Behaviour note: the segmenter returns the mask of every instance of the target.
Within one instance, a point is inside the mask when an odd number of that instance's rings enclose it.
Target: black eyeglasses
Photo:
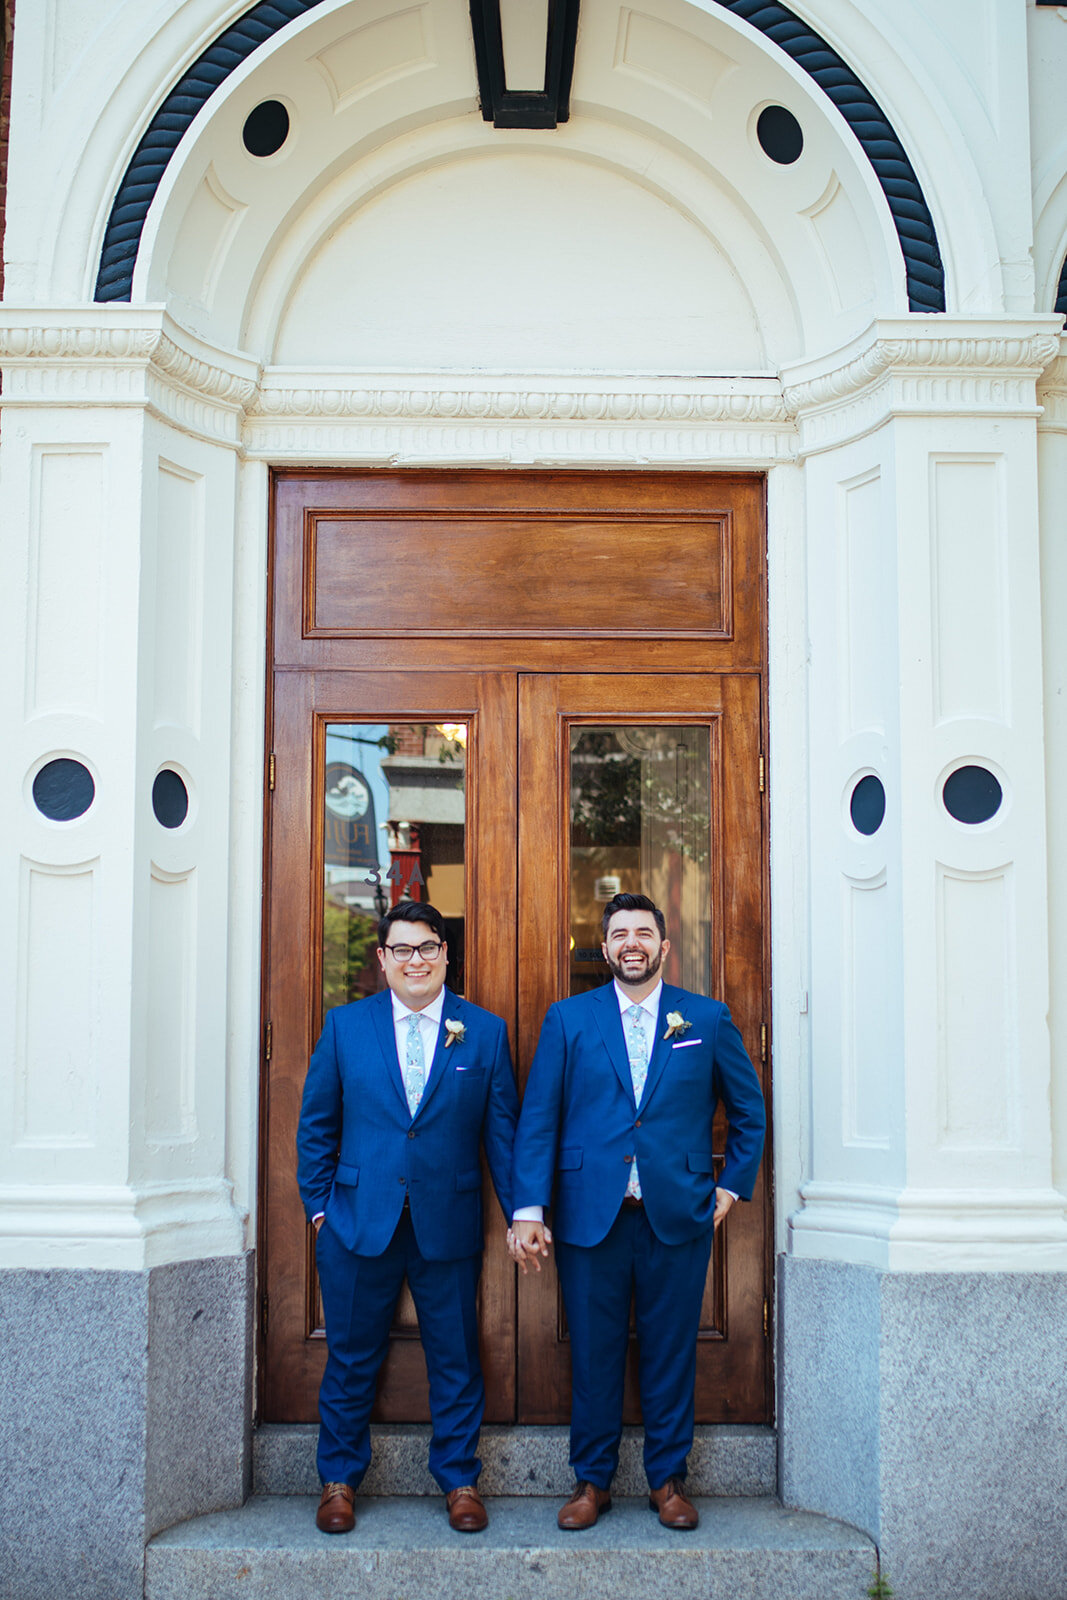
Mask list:
[[[436,959],[443,946],[443,941],[426,940],[417,946],[399,943],[383,946],[400,964],[407,964],[417,954],[424,960],[428,962]]]

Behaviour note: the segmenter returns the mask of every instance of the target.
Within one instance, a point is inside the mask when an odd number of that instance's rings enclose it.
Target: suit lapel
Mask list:
[[[607,1053],[622,1086],[631,1103],[636,1107],[631,1073],[618,1000],[614,984],[610,983],[592,992],[592,998],[596,1019]]]
[[[665,1038],[667,1027],[666,1017],[669,1010],[676,1010],[685,1015],[684,992],[664,985],[661,991],[654,1046],[649,1064],[642,1104],[646,1104],[654,1091],[670,1058],[672,1046]]]
[[[453,1051],[465,1048],[462,1044],[453,1045],[446,1053],[446,1037],[445,1020],[458,1020],[467,1023],[463,1002],[446,988],[444,992],[444,1005],[428,1079],[414,1120],[422,1115],[427,1104],[436,1091],[441,1081],[454,1066],[450,1056]]]
[[[391,997],[391,991],[387,989],[373,998],[372,1019],[380,1050],[386,1066],[387,1072],[402,1103],[405,1113],[409,1114],[397,1049]]]

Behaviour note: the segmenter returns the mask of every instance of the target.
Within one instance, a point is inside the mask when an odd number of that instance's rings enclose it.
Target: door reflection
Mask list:
[[[322,1013],[377,991],[384,983],[376,957],[378,920],[401,900],[429,901],[440,910],[446,922],[449,956],[446,983],[458,995],[465,990],[465,807],[467,724],[373,723],[331,721],[327,726],[322,804],[324,856],[322,972]]]
[[[609,972],[602,958],[600,917],[604,905],[618,892],[647,894],[665,913],[672,948],[664,962],[664,979],[699,993],[712,993],[712,838],[710,804],[710,729],[706,726],[572,726],[570,732],[570,994],[579,993],[609,981]]]

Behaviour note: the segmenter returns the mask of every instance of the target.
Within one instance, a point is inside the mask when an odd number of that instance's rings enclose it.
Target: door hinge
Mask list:
[[[276,775],[276,758],[275,753],[271,751],[268,757],[268,791],[272,793],[275,789]]]
[[[264,1045],[264,1051],[265,1061],[270,1062],[272,1053],[272,1023],[269,1019],[265,1024]]]
[[[769,1301],[765,1296],[763,1304],[763,1329],[764,1337],[767,1338],[769,1333]]]
[[[767,1028],[765,1023],[761,1024],[760,1037],[760,1056],[761,1062],[766,1062],[767,1058]]]
[[[261,1335],[266,1338],[268,1327],[269,1296],[265,1292],[261,1298],[260,1315]]]
[[[761,752],[758,759],[759,787],[759,793],[764,794],[766,787],[766,783],[765,760],[764,756]]]

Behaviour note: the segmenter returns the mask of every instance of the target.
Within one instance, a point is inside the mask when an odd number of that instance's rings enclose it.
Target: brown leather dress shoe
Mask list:
[[[699,1513],[685,1494],[683,1481],[675,1477],[668,1479],[662,1487],[649,1491],[649,1506],[658,1512],[661,1525],[676,1530],[693,1530],[699,1525]]]
[[[572,1496],[559,1511],[557,1521],[560,1529],[568,1531],[580,1531],[593,1527],[596,1523],[600,1514],[611,1509],[610,1491],[601,1489],[586,1481],[579,1481]]]
[[[451,1528],[456,1531],[469,1533],[483,1531],[489,1522],[486,1508],[477,1488],[473,1486],[462,1486],[450,1491],[445,1498]]]
[[[328,1483],[324,1486],[316,1516],[316,1525],[322,1532],[336,1534],[351,1532],[355,1523],[354,1503],[356,1491],[347,1483]]]

